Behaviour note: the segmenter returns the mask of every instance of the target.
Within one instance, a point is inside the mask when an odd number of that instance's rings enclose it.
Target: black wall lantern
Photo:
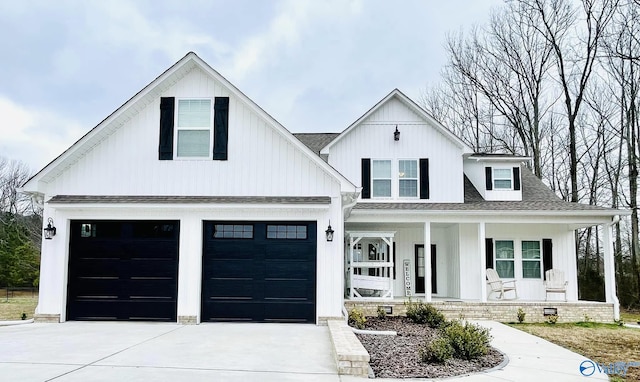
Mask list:
[[[400,133],[396,124],[396,128],[394,134],[394,141],[399,141],[400,135]]]
[[[331,226],[329,220],[329,224],[327,230],[325,231],[326,235],[326,239],[328,242],[332,242],[333,241],[334,231]]]
[[[51,240],[56,234],[56,227],[52,224],[54,224],[53,219],[49,217],[47,227],[44,228],[44,238],[48,240]]]

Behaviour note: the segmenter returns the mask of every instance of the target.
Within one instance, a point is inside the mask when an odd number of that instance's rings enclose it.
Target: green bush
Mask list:
[[[523,323],[525,320],[525,318],[526,314],[522,308],[518,308],[517,314],[517,318],[519,323]]]
[[[558,315],[556,314],[552,314],[547,317],[547,323],[550,324],[556,324],[558,319]]]
[[[377,317],[380,319],[385,319],[387,315],[385,308],[382,306],[378,306],[377,309]]]
[[[488,353],[491,337],[488,329],[467,322],[464,325],[458,321],[453,321],[443,329],[444,337],[447,338],[450,344],[453,349],[454,355],[457,358],[469,360],[477,358]]]
[[[357,308],[353,308],[349,313],[348,318],[348,324],[353,327],[360,329],[364,329],[365,327],[366,319],[362,310]]]
[[[454,350],[448,338],[442,337],[436,339],[420,348],[419,353],[420,358],[422,362],[431,362],[442,363],[451,358],[454,354]]]
[[[426,324],[433,328],[440,328],[446,321],[446,320],[443,314],[430,304],[426,304],[422,302],[413,302],[409,301],[408,303],[404,303],[407,305],[407,309],[406,316],[410,319],[415,323],[422,324]]]

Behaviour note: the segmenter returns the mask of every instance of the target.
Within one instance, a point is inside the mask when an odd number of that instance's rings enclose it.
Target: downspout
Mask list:
[[[352,208],[357,204],[362,188],[358,187],[354,193],[348,194],[344,194],[342,199],[343,203],[342,210],[343,215],[342,226],[343,237],[344,239],[345,227],[345,221],[350,215]],[[345,306],[345,276],[346,278],[344,265],[345,261],[343,257],[341,272],[342,282],[342,291],[343,289],[342,298],[342,313],[344,317],[345,322],[348,322],[348,313]],[[342,256],[348,256],[345,252]],[[344,242],[343,244],[343,250],[344,248]]]

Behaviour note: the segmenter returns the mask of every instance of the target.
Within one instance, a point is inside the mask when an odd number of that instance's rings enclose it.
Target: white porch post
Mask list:
[[[612,236],[612,227],[613,223],[609,224],[604,224],[601,226],[602,230],[603,244],[604,269],[605,285],[605,296],[606,302],[614,304],[614,320],[620,320],[619,305],[619,301],[616,294],[614,255]]]
[[[425,292],[425,302],[432,302],[432,287],[431,289],[432,281],[431,256],[431,244],[430,225],[430,221],[424,221],[424,263],[425,275],[424,280],[425,284],[424,288]]]
[[[486,262],[486,243],[485,238],[486,234],[485,229],[485,222],[479,222],[478,225],[478,245],[480,257],[480,292],[481,302],[485,302],[487,301],[486,272],[487,265]]]

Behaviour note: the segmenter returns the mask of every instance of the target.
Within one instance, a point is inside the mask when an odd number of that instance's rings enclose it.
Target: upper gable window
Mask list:
[[[372,160],[372,173],[373,185],[372,189],[373,193],[373,197],[391,197],[391,160]]]
[[[418,197],[418,160],[399,160],[398,164],[399,166],[398,179],[399,177],[399,197]]]
[[[212,104],[211,99],[183,99],[178,100],[176,122],[176,158],[211,158],[212,150],[211,150],[213,137],[212,130]]]
[[[509,190],[513,189],[512,184],[512,169],[508,168],[504,169],[505,168],[493,168],[493,183],[494,189],[499,190]]]

